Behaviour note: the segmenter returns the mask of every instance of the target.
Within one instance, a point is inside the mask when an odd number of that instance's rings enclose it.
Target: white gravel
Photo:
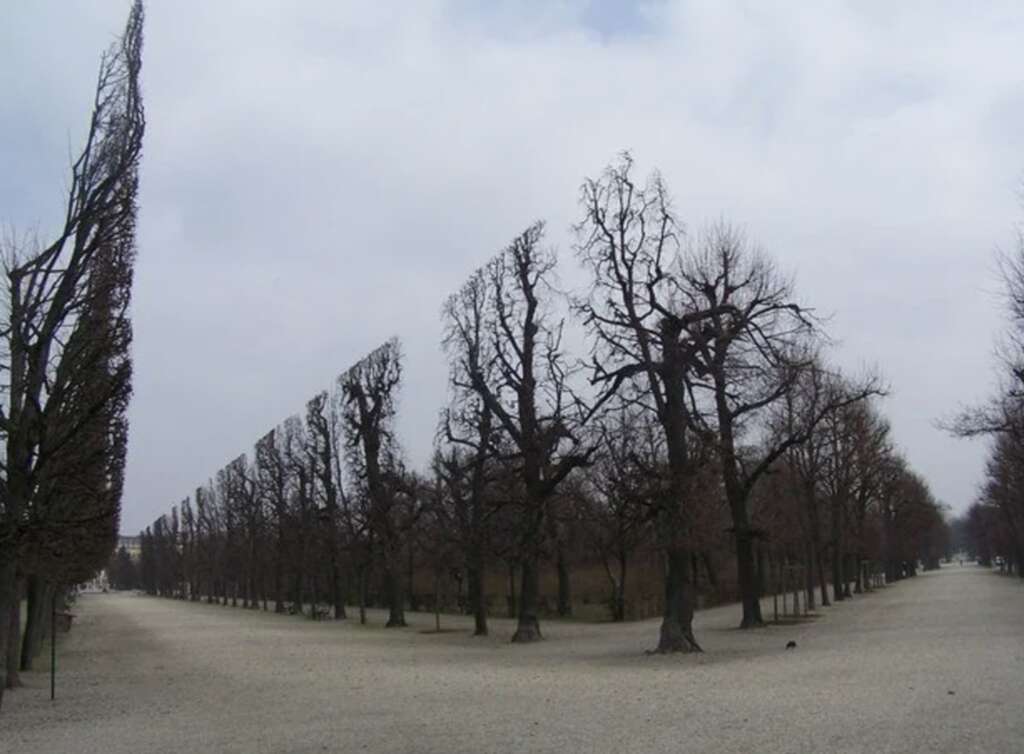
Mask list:
[[[644,656],[655,642],[657,622],[594,625],[547,622],[545,642],[530,646],[508,645],[511,623],[495,619],[490,639],[472,639],[468,620],[445,615],[443,625],[460,631],[425,635],[433,616],[414,615],[411,629],[384,630],[380,613],[371,616],[376,625],[313,623],[297,618],[128,595],[91,595],[79,600],[80,623],[60,647],[58,700],[50,704],[46,673],[27,674],[27,688],[6,695],[0,719],[0,751],[37,753],[204,752],[1010,752],[1024,751],[1024,585],[979,568],[953,566],[822,611],[820,619],[803,625],[739,632],[737,607],[709,610],[698,615],[697,631],[707,653],[683,657]],[[800,646],[787,652],[789,638]]]

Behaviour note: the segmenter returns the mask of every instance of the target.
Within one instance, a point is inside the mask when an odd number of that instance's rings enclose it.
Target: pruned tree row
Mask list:
[[[977,499],[963,516],[954,521],[958,547],[986,566],[998,565],[1001,571],[1024,577],[1024,230],[1018,228],[1015,249],[998,255],[1006,323],[997,346],[996,392],[986,403],[965,409],[944,424],[955,435],[966,438],[984,438],[989,444],[984,480]]]
[[[317,394],[307,401],[304,414],[290,417],[256,441],[253,452],[237,457],[142,533],[138,581],[150,594],[258,608],[322,617],[347,618],[346,605],[354,594],[363,609],[373,573],[380,576],[391,611],[388,626],[405,626],[402,577],[413,530],[423,510],[426,491],[420,479],[406,472],[392,427],[402,370],[398,340],[390,340],[338,377],[331,389]]]
[[[135,256],[138,174],[145,123],[140,87],[143,11],[140,1],[133,4],[124,32],[102,57],[85,146],[71,166],[63,217],[54,236],[45,243],[32,237],[8,242],[2,249],[4,280],[3,348],[0,352],[3,400],[0,404],[0,431],[5,447],[0,467],[0,651],[4,660],[0,691],[20,685],[18,671],[30,669],[40,648],[49,609],[62,600],[70,587],[88,579],[107,563],[117,537],[127,438],[127,408],[132,386],[130,299]],[[20,606],[26,600],[26,626],[22,634]]]
[[[544,615],[566,616],[596,601],[612,620],[647,616],[653,608],[662,616],[657,653],[701,651],[692,620],[698,605],[735,599],[742,604],[741,628],[764,625],[763,597],[787,593],[807,611],[936,566],[950,544],[941,506],[895,448],[880,406],[886,389],[876,375],[849,376],[830,366],[823,324],[771,257],[737,229],[723,222],[691,235],[675,214],[666,185],[657,174],[638,182],[629,154],[582,186],[574,249],[590,285],[568,296],[559,290],[557,251],[545,243],[545,224],[534,222],[474,273],[442,304],[443,348],[449,363],[448,397],[441,411],[429,470],[408,471],[394,427],[403,368],[398,343],[390,340],[339,377],[332,389],[309,400],[304,417],[292,417],[259,440],[251,457],[244,454],[142,534],[141,582],[150,593],[343,618],[350,605],[386,607],[388,627],[406,625],[405,610],[446,606],[474,615],[474,633],[483,636],[499,599],[514,622],[513,643],[538,641]]]

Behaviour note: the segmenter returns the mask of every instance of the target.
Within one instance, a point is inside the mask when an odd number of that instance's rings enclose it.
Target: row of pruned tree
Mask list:
[[[316,618],[320,602],[330,603],[335,618],[346,618],[346,600],[356,591],[364,608],[371,567],[380,572],[391,612],[389,625],[404,625],[402,541],[420,514],[418,479],[405,471],[393,429],[397,391],[401,378],[401,357],[398,340],[388,341],[339,377],[331,390],[319,393],[307,402],[304,416],[291,416],[258,440],[251,456],[243,454],[226,465],[209,482],[141,533],[140,582],[149,593],[258,607],[273,602],[275,612],[300,611],[307,605]]]
[[[735,228],[721,223],[692,238],[677,219],[660,176],[637,182],[629,154],[582,186],[575,249],[590,285],[572,297],[558,292],[556,253],[544,243],[544,223],[533,223],[442,304],[443,346],[450,364],[449,399],[442,411],[430,470],[412,473],[403,464],[392,423],[401,368],[398,347],[393,341],[340,377],[333,391],[311,400],[304,420],[293,418],[258,442],[251,463],[244,455],[143,535],[142,580],[151,592],[242,603],[253,607],[270,597],[277,610],[300,609],[326,595],[340,618],[351,595],[363,606],[374,591],[389,608],[388,625],[400,625],[416,573],[458,573],[478,634],[487,633],[486,577],[503,565],[511,575],[517,642],[541,638],[542,574],[556,573],[558,613],[571,610],[570,570],[598,562],[608,578],[613,617],[626,617],[627,572],[640,553],[657,553],[663,585],[659,652],[700,650],[691,624],[702,579],[717,585],[724,560],[733,560],[743,628],[762,625],[761,598],[781,565],[802,564],[809,600],[842,599],[878,580],[914,575],[919,561],[933,567],[947,537],[940,507],[892,445],[888,426],[877,410],[883,389],[876,376],[848,377],[827,366],[822,325],[770,258]],[[567,346],[578,333],[590,351],[584,360]]]
[[[38,651],[48,608],[71,586],[87,580],[106,564],[117,536],[127,436],[127,406],[131,391],[131,325],[128,312],[135,255],[138,171],[145,122],[139,85],[143,15],[141,2],[132,6],[125,31],[102,58],[85,147],[72,165],[62,221],[53,239],[45,245],[33,239],[11,240],[2,248],[5,275],[0,431],[6,449],[0,462],[0,650],[4,671],[0,691],[20,685],[17,671],[30,669]],[[24,598],[28,614],[24,634],[21,630],[21,603]]]
[[[1018,229],[1015,249],[998,256],[1006,313],[1006,326],[997,348],[997,388],[993,397],[985,404],[968,408],[946,423],[947,428],[959,437],[986,438],[989,444],[984,480],[977,499],[957,523],[961,547],[985,565],[999,561],[1003,570],[1013,571],[1024,578],[1024,230]]]

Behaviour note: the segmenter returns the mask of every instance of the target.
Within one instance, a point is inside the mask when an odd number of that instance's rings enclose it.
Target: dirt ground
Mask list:
[[[820,611],[820,618],[800,625],[741,632],[735,605],[699,613],[696,626],[705,654],[680,657],[646,656],[643,651],[656,643],[657,621],[621,625],[547,622],[544,643],[510,646],[511,623],[495,619],[492,638],[473,639],[468,618],[443,616],[444,634],[425,633],[434,617],[416,614],[410,629],[383,629],[383,615],[371,614],[372,625],[325,622],[123,594],[82,596],[77,607],[79,623],[59,647],[58,701],[48,701],[48,678],[42,671],[25,675],[27,687],[6,695],[0,719],[0,751],[37,753],[217,752],[1024,752],[1024,584],[977,567],[954,565]]]

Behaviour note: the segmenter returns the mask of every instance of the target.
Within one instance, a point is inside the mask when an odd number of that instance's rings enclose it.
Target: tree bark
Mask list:
[[[49,590],[39,575],[33,574],[27,578],[26,601],[26,624],[21,648],[20,669],[27,672],[32,670],[34,661],[39,652],[43,626],[45,625],[45,607],[48,603],[47,597]]]
[[[519,604],[517,628],[512,638],[513,643],[527,643],[540,640],[542,636],[540,631],[538,614],[539,594],[539,572],[537,559],[535,554],[529,554],[521,564],[521,588],[519,598]]]
[[[690,553],[686,548],[677,546],[667,549],[665,556],[666,573],[665,578],[665,602],[658,646],[655,652],[662,654],[680,652],[698,652],[702,651],[695,639],[692,630],[693,608],[693,589],[690,581],[689,572]]]
[[[16,591],[16,566],[13,558],[8,557],[5,561],[0,561],[0,657],[6,658],[9,638],[10,638],[10,623],[7,619],[14,603],[17,598]],[[7,686],[7,664],[4,660],[2,678],[0,678],[0,708],[2,708],[4,690]]]
[[[390,557],[385,564],[385,588],[387,593],[389,617],[385,627],[403,627],[407,626],[404,614],[404,598],[403,579],[397,557]]]
[[[736,531],[736,542],[738,578],[742,602],[743,617],[739,628],[744,629],[763,626],[755,567],[753,543],[749,530]]]
[[[483,592],[481,569],[475,561],[467,570],[467,583],[471,608],[474,616],[474,636],[488,636],[487,614],[485,598]]]
[[[809,539],[805,544],[805,561],[806,565],[805,574],[805,603],[809,612],[814,611],[816,606],[815,601],[815,562],[814,549],[811,541]]]

